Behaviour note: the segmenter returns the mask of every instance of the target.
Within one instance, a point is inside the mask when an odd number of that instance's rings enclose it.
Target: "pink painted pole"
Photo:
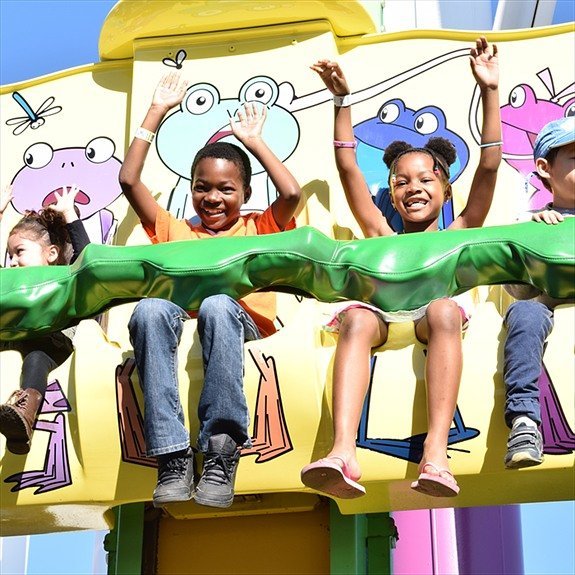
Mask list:
[[[406,511],[393,513],[393,518],[399,533],[399,539],[392,554],[393,571],[394,575],[459,575],[455,521],[453,509],[426,510]]]

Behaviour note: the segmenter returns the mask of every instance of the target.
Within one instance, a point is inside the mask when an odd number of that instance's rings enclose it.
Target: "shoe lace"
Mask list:
[[[167,460],[160,465],[158,480],[159,483],[168,483],[175,480],[178,480],[186,476],[187,462],[188,458],[184,457],[176,457]]]
[[[237,455],[230,455],[214,452],[207,452],[204,460],[203,477],[205,482],[217,485],[224,485],[230,482],[237,462]]]
[[[7,403],[11,405],[16,406],[21,408],[25,408],[27,403],[28,398],[28,394],[21,390],[17,390],[11,394]]]

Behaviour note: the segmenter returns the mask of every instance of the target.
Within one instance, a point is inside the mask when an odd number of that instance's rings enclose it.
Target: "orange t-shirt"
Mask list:
[[[179,220],[164,209],[159,207],[154,229],[143,226],[152,243],[162,243],[172,241],[209,239],[213,237],[262,235],[281,232],[274,218],[271,206],[262,213],[253,212],[241,216],[231,228],[215,235],[207,230],[201,224],[195,225],[186,220]],[[263,337],[273,334],[276,330],[273,322],[276,316],[276,298],[274,293],[269,292],[251,293],[238,302],[253,319]],[[295,229],[295,221],[293,217],[284,230]]]

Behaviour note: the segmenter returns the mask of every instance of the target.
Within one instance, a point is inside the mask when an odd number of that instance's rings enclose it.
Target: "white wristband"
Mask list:
[[[482,148],[486,148],[490,147],[501,146],[503,145],[503,141],[493,141],[495,142],[481,143],[480,142],[479,147]]]
[[[352,102],[351,101],[351,94],[346,94],[342,96],[340,95],[334,95],[333,98],[334,106],[339,107],[347,107],[351,106]]]
[[[150,144],[154,141],[155,135],[156,134],[142,127],[138,127],[135,133],[135,138],[141,139],[150,143]]]

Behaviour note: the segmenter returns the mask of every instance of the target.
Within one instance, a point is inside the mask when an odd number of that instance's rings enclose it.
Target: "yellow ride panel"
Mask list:
[[[186,3],[194,15],[182,26],[182,3],[152,2],[134,12],[135,2],[119,2],[105,22],[99,44],[102,59],[115,60],[1,88],[1,184],[13,183],[17,198],[6,212],[0,230],[0,245],[4,248],[9,230],[25,209],[38,207],[49,193],[64,185],[78,184],[90,201],[80,207],[91,240],[99,243],[136,244],[148,241],[119,189],[117,177],[125,149],[145,113],[160,75],[179,66],[192,95],[200,88],[212,94],[211,107],[190,113],[188,108],[177,109],[167,118],[186,142],[175,152],[158,144],[150,154],[142,177],[162,204],[188,218],[189,165],[197,149],[227,123],[228,113],[254,92],[269,109],[264,137],[303,185],[307,202],[298,215],[298,225],[311,224],[338,240],[361,234],[346,204],[332,156],[332,100],[308,66],[321,56],[340,60],[356,96],[353,112],[355,131],[364,130],[357,157],[374,196],[386,181],[379,147],[380,111],[391,102],[402,111],[391,128],[395,140],[442,134],[455,142],[459,160],[454,172],[453,216],[462,209],[478,155],[474,85],[466,59],[476,33],[376,34],[358,3],[346,1],[281,3],[282,10],[256,13],[254,7],[270,3],[234,2],[234,17],[202,12],[203,1]],[[507,429],[503,422],[502,317],[511,299],[496,287],[476,289],[469,296],[472,318],[464,340],[464,374],[448,452],[462,492],[455,500],[432,499],[411,491],[408,484],[418,476],[410,443],[426,430],[423,346],[415,341],[412,324],[394,325],[389,342],[375,354],[369,401],[357,436],[366,497],[338,503],[343,513],[573,499],[573,455],[574,307],[560,307],[545,356],[544,391],[551,407],[546,412],[558,434],[546,438],[547,457],[540,467],[512,472],[503,468]],[[156,470],[144,454],[141,397],[126,328],[133,304],[111,309],[101,326],[92,320],[79,323],[73,357],[52,373],[50,390],[27,457],[11,455],[0,436],[2,528],[3,535],[107,527],[106,510],[120,504],[151,499]],[[336,338],[321,328],[334,307],[280,293],[278,311],[283,328],[271,338],[246,344],[245,386],[255,447],[243,455],[237,478],[238,499],[229,511],[207,511],[191,502],[167,508],[174,517],[255,513],[251,493],[260,495],[262,509],[305,508],[315,497],[299,482],[300,467],[325,454],[331,444],[331,374]],[[573,104],[568,88],[574,82],[573,25],[532,31],[500,32],[502,116],[508,128],[496,194],[487,225],[509,224],[536,201],[550,201],[532,178],[525,118],[565,115]],[[202,367],[194,320],[185,329],[179,364],[182,400],[193,439],[198,427],[195,411],[202,382]],[[1,352],[1,402],[18,386],[21,360],[16,352]],[[265,209],[275,195],[265,175],[255,170],[249,210]],[[92,145],[109,154],[101,163],[91,163],[85,151]],[[432,132],[416,135],[415,120]],[[3,119],[22,118],[8,125]]]

